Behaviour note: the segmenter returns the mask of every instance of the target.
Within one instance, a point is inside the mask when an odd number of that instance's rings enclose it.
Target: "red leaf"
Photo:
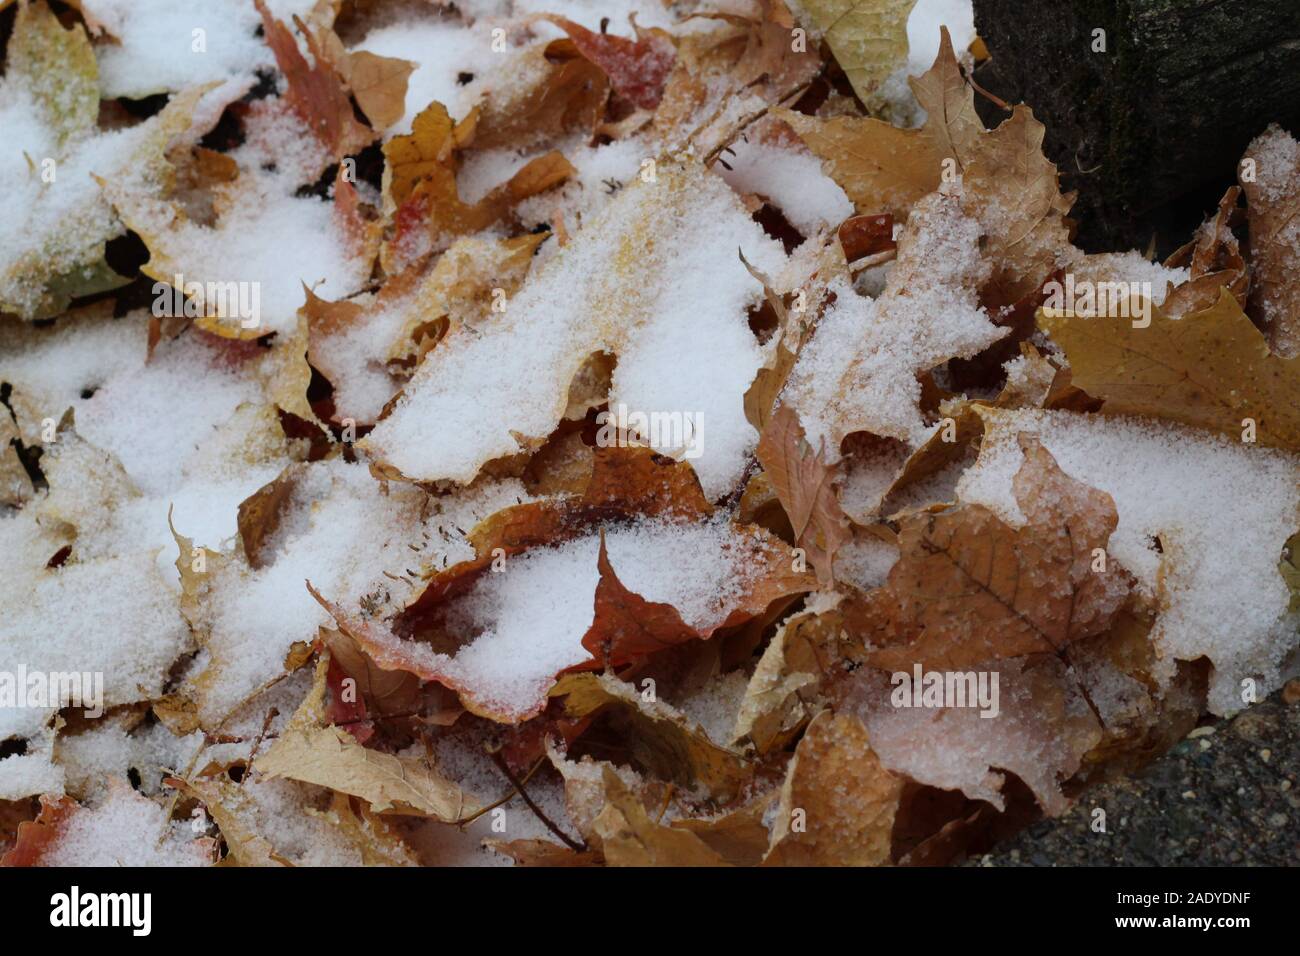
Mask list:
[[[658,106],[669,74],[676,60],[676,48],[670,39],[660,31],[637,29],[638,39],[634,40],[619,36],[595,33],[565,18],[551,15],[544,18],[563,29],[586,58],[605,72],[615,90],[639,108],[651,110]]]

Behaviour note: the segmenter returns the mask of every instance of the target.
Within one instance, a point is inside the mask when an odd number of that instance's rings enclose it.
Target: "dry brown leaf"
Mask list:
[[[1251,301],[1269,332],[1269,341],[1275,353],[1287,357],[1300,356],[1300,153],[1292,136],[1273,124],[1247,147],[1246,158],[1254,160],[1253,173],[1247,180],[1244,161],[1239,166],[1239,175],[1247,198],[1251,253],[1251,268],[1254,278]]]
[[[314,687],[270,749],[257,756],[252,770],[271,778],[281,777],[319,785],[366,800],[374,812],[424,816],[453,824],[474,812],[475,808],[458,786],[446,779],[419,758],[395,756],[366,748],[339,727],[323,724],[327,658],[318,664]]]
[[[811,723],[796,749],[783,786],[766,865],[874,866],[889,863],[894,821],[905,782],[884,768],[872,748],[866,730],[857,718],[824,711]]]
[[[751,678],[736,718],[736,739],[751,743],[760,756],[784,749],[817,713],[823,684],[837,676],[846,660],[846,641],[844,612],[837,608],[802,612],[785,621],[767,646]]]
[[[223,776],[210,778],[201,777],[188,780],[169,778],[164,781],[165,785],[203,804],[220,831],[227,846],[228,854],[224,861],[229,865],[244,867],[271,867],[292,865],[289,861],[278,855],[274,847],[249,824],[255,819],[255,802],[238,784]]]
[[[43,855],[58,838],[62,828],[81,807],[71,797],[42,795],[40,799],[40,814],[33,820],[19,823],[16,843],[0,859],[0,867],[29,867],[38,865]]]
[[[912,130],[905,130],[872,118],[842,117],[821,120],[784,109],[776,109],[774,114],[792,127],[822,162],[825,174],[838,183],[860,212],[866,214],[888,213],[899,219],[905,218],[915,202],[939,186],[941,156],[937,154],[932,143]]]
[[[484,840],[485,846],[512,859],[517,866],[562,867],[579,867],[600,865],[604,861],[598,852],[590,850],[580,851],[545,839],[520,839],[511,841]]]
[[[757,19],[737,18],[747,30],[746,46],[735,66],[737,83],[746,86],[764,77],[771,88],[782,93],[796,89],[813,78],[822,68],[821,59],[816,49],[797,49],[792,40],[797,23],[786,3],[781,0],[761,0]]]
[[[542,141],[554,141],[573,133],[590,133],[595,129],[609,94],[609,82],[601,68],[583,56],[571,39],[561,38],[546,44],[536,44],[514,53],[509,71],[522,82],[503,84],[488,92],[466,122],[473,126],[473,145],[475,149],[525,148]]]
[[[575,719],[589,718],[600,712],[612,711],[634,758],[659,779],[670,780],[687,787],[702,786],[717,800],[727,801],[735,797],[741,786],[752,776],[752,770],[742,758],[714,742],[700,728],[690,726],[684,716],[663,703],[645,701],[633,687],[608,675],[572,674],[561,678],[549,693],[552,698],[562,698],[566,716]]]
[[[900,557],[886,584],[866,597],[879,629],[861,636],[879,646],[867,656],[876,667],[908,673],[917,663],[925,670],[963,670],[983,662],[1040,653],[1061,654],[1072,642],[1104,632],[1128,597],[1133,578],[1112,559],[1104,560],[1105,547],[1119,520],[1111,497],[1066,476],[1034,436],[1021,436],[1025,459],[1012,484],[1027,523],[1013,529],[982,505],[966,505],[904,517],[899,535]]]
[[[368,51],[361,50],[349,53],[347,57],[347,67],[344,77],[356,99],[358,105],[376,130],[384,130],[399,121],[404,114],[408,81],[417,64],[402,59],[379,56]]]
[[[1061,252],[1070,247],[1069,232],[1065,217],[1074,200],[1060,193],[1057,169],[1042,153],[1045,128],[1027,107],[1019,104],[1002,124],[986,134],[976,118],[977,135],[962,152],[966,157],[963,173],[963,208],[985,227],[988,255],[994,264],[994,271],[982,294],[986,304],[1013,304],[1032,294],[1055,269]],[[965,119],[960,135],[966,135]],[[968,92],[966,102],[973,103]]]
[[[1188,267],[1190,274],[1189,279],[1170,290],[1162,303],[1163,311],[1174,319],[1212,306],[1218,297],[1220,287],[1226,287],[1240,303],[1247,303],[1250,289],[1250,270],[1242,255],[1238,241],[1232,230],[1242,216],[1238,203],[1241,193],[1240,187],[1233,186],[1226,191],[1212,217],[1202,224],[1195,238],[1171,254],[1164,263],[1168,268]]]
[[[392,223],[392,234],[381,248],[381,262],[390,276],[402,271],[461,236],[479,232],[508,215],[516,203],[562,183],[575,171],[559,151],[551,151],[531,160],[505,182],[471,205],[461,200],[456,182],[457,152],[472,138],[479,138],[479,128],[472,119],[453,123],[444,105],[434,102],[414,119],[412,134],[395,137],[384,145],[385,164],[383,182],[384,208]]]
[[[375,812],[428,817],[453,824],[474,812],[475,808],[458,787],[429,768],[418,758],[400,757],[365,748],[336,726],[289,730],[267,751],[257,758],[254,769],[270,778],[286,778],[314,784],[365,799]]]
[[[773,788],[735,809],[728,810],[711,817],[681,817],[670,822],[670,827],[691,832],[728,863],[735,866],[755,866],[761,863],[769,848],[770,833],[765,821],[769,810],[779,797],[779,791]]]
[[[930,70],[909,82],[920,105],[926,111],[927,121],[920,133],[931,145],[932,154],[939,157],[951,157],[956,161],[958,172],[965,172],[980,136],[986,131],[974,107],[973,92],[967,83],[955,54],[947,28],[941,26],[941,40],[939,52]]]
[[[549,20],[565,32],[584,56],[603,70],[614,90],[640,109],[654,110],[662,97],[664,85],[676,59],[676,51],[671,35],[659,29],[637,29],[638,38],[634,40],[613,34],[595,33],[561,16],[544,15],[543,19]]]
[[[727,861],[698,836],[682,829],[662,825],[651,820],[640,800],[630,791],[610,768],[605,767],[603,781],[607,803],[594,822],[595,831],[600,837],[606,862],[613,866],[725,866]]]
[[[1041,152],[1044,128],[1022,104],[995,130],[986,131],[975,110],[973,93],[956,58],[947,29],[943,28],[939,54],[928,72],[909,81],[928,118],[920,130],[904,130],[871,118],[841,117],[822,120],[783,110],[777,112],[821,159],[826,173],[840,185],[862,214],[890,213],[903,218],[920,198],[938,189],[942,181],[963,180],[962,209],[982,223],[994,269],[986,294],[988,304],[1012,304],[1037,288],[1070,246],[1066,216],[1074,197],[1060,194],[1056,168]]]
[[[851,539],[847,518],[842,509],[835,491],[837,469],[823,461],[823,450],[813,450],[807,443],[795,410],[782,405],[772,416],[761,436],[756,454],[790,520],[798,547],[803,548],[816,569],[819,582],[826,588],[834,584],[833,562],[836,551]]]
[[[1128,317],[1087,316],[1041,309],[1038,323],[1064,351],[1070,364],[1073,385],[1104,401],[1108,413],[1146,415],[1213,430],[1244,439],[1253,422],[1254,437],[1260,444],[1300,450],[1300,356],[1288,358],[1270,353],[1268,343],[1227,289],[1222,287],[1213,306],[1174,320],[1159,306],[1151,305],[1150,326],[1139,327]]]
[[[823,121],[782,109],[775,113],[793,128],[822,161],[825,172],[841,186],[861,214],[891,213],[897,218],[905,218],[914,202],[939,187],[944,159],[952,159],[955,173],[963,173],[984,127],[974,109],[973,94],[964,79],[945,26],[937,59],[928,72],[909,81],[920,104],[927,112],[927,122],[921,130],[905,130],[873,118],[839,117]]]
[[[364,866],[411,866],[417,864],[414,856],[401,839],[383,819],[372,812],[363,805],[359,814],[353,810],[351,800],[343,794],[335,792],[329,810],[319,811],[308,808],[308,814],[323,820],[341,832],[349,843],[360,849]]]

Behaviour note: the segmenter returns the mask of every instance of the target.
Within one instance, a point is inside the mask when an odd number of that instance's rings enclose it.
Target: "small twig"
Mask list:
[[[518,788],[513,787],[501,798],[459,822],[458,826],[463,829],[485,814],[510,801],[514,796],[520,792]],[[535,774],[546,760],[545,755],[537,760],[520,781],[521,784],[526,784]]]
[[[882,251],[856,260],[848,266],[850,273],[855,274],[869,268],[894,260],[897,253],[896,248]]]
[[[1004,100],[983,88],[974,78],[973,72],[966,72],[966,79],[973,89],[1004,111],[1011,112],[1013,108]]]
[[[715,146],[704,156],[703,164],[710,167],[723,151],[730,148],[732,143],[751,125],[769,113],[772,108],[795,102],[812,86],[812,80],[792,88],[784,94],[778,96],[777,100],[741,118],[733,129]],[[692,141],[696,135],[705,129],[723,113],[720,108],[717,113],[689,135],[688,142]],[[746,85],[745,89],[756,85],[763,77]]]
[[[488,749],[489,754],[510,783],[514,786],[519,795],[530,809],[547,828],[567,846],[576,852],[586,852],[587,846],[583,843],[575,841],[566,834],[546,816],[525,790],[522,783],[510,769],[499,748],[495,750]]]
[[[268,733],[271,722],[279,714],[278,709],[272,706],[267,713],[260,731],[251,748],[245,772],[241,777],[239,784],[241,788],[252,772],[253,764],[258,751],[263,740]]]

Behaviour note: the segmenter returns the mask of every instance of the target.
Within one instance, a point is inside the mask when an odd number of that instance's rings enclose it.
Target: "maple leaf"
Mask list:
[[[375,245],[369,231],[356,215],[347,215],[348,191],[344,188],[342,207],[323,207],[315,197],[295,197],[286,206],[274,183],[247,169],[235,179],[216,188],[221,213],[213,223],[192,220],[176,196],[147,191],[129,181],[101,183],[122,221],[142,238],[151,256],[140,268],[144,275],[170,285],[180,275],[187,281],[175,295],[188,297],[186,312],[202,330],[224,338],[252,340],[276,333],[275,349],[283,356],[298,361],[298,375],[311,376],[304,358],[307,336],[306,323],[298,320],[304,282],[311,282],[316,293],[339,296],[354,294],[370,277]],[[248,232],[295,230],[306,227],[320,234],[315,247],[325,262],[307,265],[302,272],[277,269],[247,245]],[[257,288],[258,313],[244,315],[221,290],[235,288],[238,307],[238,286],[229,276],[238,275],[248,298]],[[310,422],[313,418],[303,395],[291,411]]]
[[[333,58],[360,108],[374,129],[383,131],[401,120],[405,112],[405,103],[410,76],[419,64],[398,58],[381,56],[365,50],[342,51],[342,56]]]
[[[890,213],[897,218],[905,217],[917,200],[936,189],[940,182],[940,157],[930,141],[916,133],[873,118],[838,117],[822,120],[779,108],[772,113],[791,126],[810,149],[820,157],[826,174],[841,187],[857,209],[868,214]]]
[[[1074,196],[1060,194],[1056,168],[1041,152],[1045,129],[1022,104],[997,129],[986,131],[975,110],[973,90],[964,77],[945,26],[936,62],[924,75],[908,80],[928,119],[920,130],[905,130],[871,118],[843,117],[821,120],[782,109],[775,114],[791,126],[821,159],[826,173],[841,186],[861,214],[889,213],[902,218],[922,197],[940,188],[946,164],[950,173],[962,178],[962,208],[983,226],[994,268],[985,298],[991,304],[1010,304],[1036,289],[1070,248],[1066,216]]]
[[[679,435],[660,434],[656,451],[686,456],[685,413],[707,420],[712,437],[691,460],[710,499],[720,498],[740,480],[748,451],[757,440],[733,394],[743,394],[764,360],[745,319],[745,310],[762,292],[735,258],[727,271],[713,268],[691,250],[691,239],[704,229],[734,250],[739,245],[758,266],[770,269],[781,261],[781,251],[749,218],[730,189],[698,163],[679,164],[659,163],[654,183],[639,179],[623,190],[528,279],[510,302],[469,329],[449,332],[425,358],[394,408],[359,445],[393,476],[419,481],[471,482],[489,461],[536,450],[564,417],[573,381],[593,353],[605,352],[618,358],[608,399],[611,406],[679,413]],[[462,433],[457,441],[434,444],[408,441],[409,430],[435,418],[455,422],[465,413],[464,392],[469,382],[479,395],[490,395],[503,414]],[[700,376],[694,364],[666,358],[724,353],[730,360]],[[522,333],[533,346],[515,362],[501,361]]]
[[[887,769],[914,782],[946,790],[959,790],[972,800],[985,800],[999,809],[1015,811],[1016,793],[1005,786],[1004,770],[1016,775],[1032,792],[1039,805],[1052,816],[1064,813],[1070,806],[1061,785],[1079,770],[1085,757],[1104,737],[1078,666],[1069,666],[1053,655],[1035,655],[1030,658],[1008,658],[984,666],[998,678],[997,718],[985,720],[982,708],[949,706],[935,708],[895,706],[899,686],[888,673],[863,666],[832,685],[828,695],[838,713],[852,713],[865,725],[872,749]]]
[[[311,589],[319,602],[380,668],[408,670],[426,681],[435,681],[459,693],[468,710],[494,720],[515,723],[539,713],[558,672],[576,668],[591,669],[625,662],[686,641],[708,639],[723,629],[740,625],[812,588],[811,576],[795,570],[786,546],[755,528],[725,527],[725,540],[706,545],[732,566],[736,577],[725,598],[689,624],[666,602],[649,602],[622,585],[602,545],[607,525],[613,531],[630,520],[665,540],[692,530],[692,522],[712,512],[688,466],[660,458],[645,449],[602,448],[595,455],[593,473],[582,498],[531,502],[498,512],[469,533],[478,556],[434,575],[396,618],[385,624],[357,619]],[[593,562],[599,574],[591,597],[592,619],[574,630],[565,661],[557,666],[541,663],[527,673],[526,691],[516,676],[502,684],[477,665],[468,669],[465,660],[485,661],[481,648],[462,659],[455,632],[466,629],[464,622],[448,629],[448,616],[455,620],[457,602],[510,577],[489,573],[497,562],[549,552],[564,544],[594,549]],[[433,650],[427,641],[450,647],[450,653]]]
[[[850,81],[856,94],[871,113],[879,113],[887,101],[880,91],[882,84],[894,73],[906,65],[908,52],[907,23],[916,0],[802,0],[801,7],[824,34],[826,42]]]
[[[1213,305],[1176,319],[1166,314],[1161,306],[1151,306],[1149,327],[1126,317],[1088,316],[1045,310],[1039,312],[1038,323],[1067,354],[1075,386],[1102,400],[1108,413],[1150,415],[1239,437],[1250,426],[1261,444],[1290,449],[1300,449],[1300,359],[1271,354],[1266,337],[1253,325],[1231,293],[1223,287]]]
[[[314,685],[271,748],[258,756],[251,769],[269,778],[282,777],[323,786],[366,800],[373,811],[424,816],[454,823],[472,814],[476,808],[460,789],[417,758],[389,754],[367,748],[349,736],[343,729],[325,723],[325,701],[329,658],[324,656],[317,664]]]
[[[1029,108],[1019,104],[1002,124],[987,134],[975,119],[980,135],[959,154],[967,156],[963,173],[963,208],[985,226],[987,255],[996,264],[989,283],[982,289],[985,302],[997,304],[1014,303],[1033,293],[1054,269],[1062,252],[1071,248],[1065,216],[1073,203],[1073,197],[1060,194],[1057,169],[1041,152],[1045,129]],[[973,103],[967,92],[964,102]]]
[[[867,655],[876,667],[905,672],[918,663],[926,670],[961,670],[983,662],[1038,653],[1060,654],[1073,642],[1105,631],[1129,595],[1133,578],[1112,559],[1102,571],[1095,570],[1096,549],[1103,551],[1119,520],[1111,497],[1065,475],[1035,437],[1026,435],[1020,440],[1025,459],[1014,480],[1014,492],[1027,521],[1023,527],[1013,529],[982,505],[962,505],[903,518],[898,540],[900,555],[885,585],[865,598],[881,630],[873,635],[870,626],[862,636],[881,645]]]
[[[851,539],[847,518],[842,509],[835,491],[838,470],[824,462],[821,452],[810,448],[794,409],[783,405],[773,415],[760,439],[756,454],[790,520],[797,546],[804,549],[817,570],[819,582],[826,588],[834,584],[833,564],[835,552]]]
[[[873,118],[841,117],[821,120],[780,108],[774,113],[793,128],[822,161],[826,173],[839,184],[861,213],[891,213],[896,217],[905,217],[914,202],[938,188],[941,181],[943,159],[952,159],[956,171],[963,173],[984,127],[974,109],[974,100],[955,55],[947,29],[943,26],[940,48],[934,64],[924,75],[908,79],[920,105],[926,110],[927,120],[921,130],[906,130]]]
[[[381,251],[381,261],[389,274],[396,274],[435,251],[441,251],[457,237],[484,230],[506,216],[518,202],[559,185],[576,171],[558,150],[531,159],[509,179],[472,204],[461,201],[456,180],[456,151],[479,135],[475,119],[453,124],[445,107],[435,101],[415,118],[411,134],[394,137],[384,145],[385,167],[383,184],[385,210],[390,214],[393,228]]]
[[[746,48],[735,66],[737,82],[746,86],[764,77],[775,90],[785,92],[797,88],[819,72],[822,65],[816,50],[796,49],[792,39],[797,23],[784,0],[760,0],[758,18],[738,17],[746,31]],[[713,14],[725,18],[726,14]]]
[[[498,69],[513,80],[490,89],[464,121],[473,131],[473,146],[479,149],[526,148],[543,141],[553,142],[573,133],[591,133],[597,125],[608,97],[610,84],[602,68],[584,56],[572,39],[565,37],[546,43],[534,44],[513,53]]]
[[[12,228],[17,240],[0,249],[0,309],[31,319],[49,317],[65,309],[74,298],[112,290],[130,281],[113,270],[105,259],[106,242],[126,231],[99,189],[97,176],[125,187],[155,188],[168,170],[163,155],[173,139],[190,128],[193,112],[203,90],[192,90],[173,98],[160,113],[126,133],[102,133],[96,128],[99,105],[98,67],[91,46],[81,25],[65,30],[43,1],[19,6],[7,51],[8,67],[0,87],[16,104],[15,122],[28,130],[20,147],[37,155],[27,155],[27,174],[10,183]]]
[[[598,565],[600,579],[595,592],[595,611],[592,625],[583,637],[582,644],[601,666],[615,666],[690,640],[706,640],[719,630],[760,615],[772,604],[804,590],[808,585],[806,575],[791,570],[792,561],[782,548],[769,546],[764,559],[756,562],[761,569],[723,620],[706,628],[687,626],[677,610],[669,604],[650,602],[625,587],[619,580],[608,558],[602,533]]]
[[[955,54],[947,28],[941,27],[941,43],[935,62],[927,72],[908,81],[920,105],[926,112],[927,120],[919,135],[931,143],[934,155],[955,160],[958,171],[964,173],[985,129],[975,109],[973,91],[967,82]]]

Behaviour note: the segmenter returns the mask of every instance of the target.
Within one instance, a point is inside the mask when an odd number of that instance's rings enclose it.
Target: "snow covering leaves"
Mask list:
[[[700,453],[693,463],[709,498],[721,497],[739,478],[758,437],[744,416],[743,395],[762,361],[762,352],[748,328],[746,310],[760,300],[763,292],[734,254],[739,247],[759,266],[775,272],[783,259],[780,248],[751,221],[727,186],[696,163],[660,165],[653,182],[640,181],[623,189],[598,217],[531,275],[517,294],[473,329],[454,329],[425,360],[389,416],[365,440],[367,450],[395,473],[413,480],[471,482],[489,461],[536,448],[561,420],[573,378],[590,355],[607,351],[617,358],[608,398],[611,410],[621,407],[647,415],[685,415],[700,421]],[[426,421],[456,419],[468,401],[494,403],[481,427],[450,436],[436,445],[411,440]],[[684,429],[639,437],[666,455],[692,454]],[[501,343],[526,335],[531,347],[506,359]]]
[[[30,0],[11,7],[0,99],[7,181],[0,233],[0,842],[4,865],[877,865],[948,861],[1042,814],[1060,814],[1097,778],[1134,769],[1181,738],[1205,713],[1228,714],[1281,685],[1295,668],[1300,497],[1295,139],[1274,127],[1250,145],[1240,185],[1163,265],[1130,250],[1085,254],[1071,243],[1070,206],[1029,105],[985,130],[967,74],[970,6],[945,0],[656,2],[399,2]],[[1052,292],[1131,282],[1147,290],[1123,316]]]
[[[156,189],[165,170],[163,154],[171,139],[188,128],[197,98],[195,93],[176,98],[159,114],[138,125],[114,130],[98,130],[99,99],[96,60],[81,24],[65,29],[43,3],[20,6],[7,52],[8,65],[0,87],[0,121],[8,134],[4,163],[7,184],[5,207],[6,234],[0,242],[0,309],[27,318],[43,318],[62,312],[73,298],[115,288],[126,282],[105,262],[105,242],[126,231],[100,193],[99,181],[110,180]]]

